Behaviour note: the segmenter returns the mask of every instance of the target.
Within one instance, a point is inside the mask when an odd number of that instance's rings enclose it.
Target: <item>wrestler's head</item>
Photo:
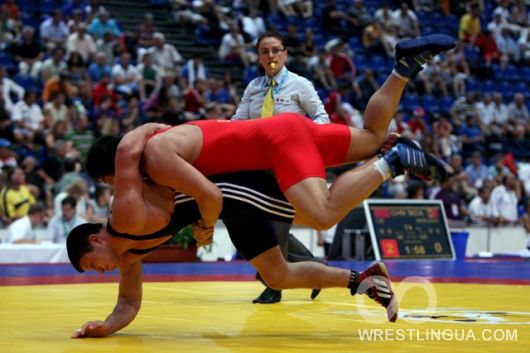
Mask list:
[[[258,55],[258,59],[259,63],[264,70],[268,77],[272,77],[282,70],[287,59],[288,54],[285,48],[283,38],[280,33],[272,31],[260,36],[257,41],[256,48]]]
[[[119,259],[110,245],[109,240],[109,235],[103,225],[98,223],[86,223],[78,226],[71,230],[66,241],[66,246],[69,259],[74,268],[79,272],[83,272],[89,270],[93,270],[101,273],[113,270],[118,266]]]
[[[103,136],[93,143],[89,149],[86,161],[86,169],[88,174],[93,180],[102,181],[110,184],[115,172],[115,158],[118,145],[122,138],[111,136]]]

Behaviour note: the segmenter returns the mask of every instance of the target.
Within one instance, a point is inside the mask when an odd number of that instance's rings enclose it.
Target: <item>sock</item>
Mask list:
[[[385,159],[381,158],[379,158],[374,164],[374,169],[378,172],[379,172],[383,179],[385,181],[392,177],[392,171]]]
[[[351,295],[355,295],[357,291],[358,286],[357,279],[359,276],[359,272],[352,270],[351,269],[350,281],[348,285],[349,290],[350,288]]]
[[[409,78],[402,75],[397,72],[396,69],[393,69],[391,73],[392,74],[394,75],[399,79],[403,81],[408,82],[409,80]]]

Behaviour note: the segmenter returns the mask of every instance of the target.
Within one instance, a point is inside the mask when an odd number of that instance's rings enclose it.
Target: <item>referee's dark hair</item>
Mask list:
[[[93,248],[90,243],[89,238],[90,235],[98,233],[102,228],[103,224],[99,223],[84,223],[73,228],[70,232],[66,240],[66,246],[69,259],[73,267],[79,272],[84,272],[80,265],[80,261],[83,256],[93,250]]]

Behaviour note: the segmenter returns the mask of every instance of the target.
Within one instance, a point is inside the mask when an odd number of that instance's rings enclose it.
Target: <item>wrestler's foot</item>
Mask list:
[[[380,149],[380,155],[383,155],[389,152],[393,147],[399,143],[402,143],[414,148],[422,150],[421,145],[416,141],[403,136],[401,134],[394,132],[390,132],[385,138],[383,144]]]
[[[320,294],[321,290],[322,289],[313,289],[310,296],[312,300],[313,300]]]
[[[282,292],[270,288],[266,288],[258,297],[253,300],[253,303],[268,304],[276,303],[281,301],[282,297]]]
[[[389,275],[385,265],[381,262],[377,262],[361,273],[354,271],[352,271],[349,287],[352,295],[359,294],[367,294],[372,299],[383,306],[386,310],[388,319],[391,323],[397,321],[398,315],[399,305],[396,297],[392,289]]]
[[[392,173],[392,177],[404,174],[405,171],[408,171],[419,178],[425,181],[431,181],[435,180],[444,183],[452,173],[452,168],[440,159],[429,153],[425,153],[422,149],[416,146],[412,147],[404,143],[397,143],[388,153],[383,156],[383,158],[387,163]]]
[[[448,50],[454,48],[456,43],[454,39],[450,36],[442,34],[434,34],[419,38],[400,41],[396,46],[396,60],[395,71],[401,76],[410,80],[414,79],[419,71],[423,70],[423,65],[431,61],[433,57],[440,53]]]

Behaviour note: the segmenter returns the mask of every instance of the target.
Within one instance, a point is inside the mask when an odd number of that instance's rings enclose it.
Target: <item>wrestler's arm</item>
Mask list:
[[[124,268],[120,268],[120,276],[119,293],[117,303],[111,314],[103,321],[90,321],[86,323],[80,328],[73,333],[72,338],[99,337],[104,337],[118,331],[133,321],[140,309],[142,298],[142,271],[141,262],[138,261],[128,265]]]
[[[140,173],[140,160],[148,137],[154,133],[170,126],[161,124],[145,124],[126,134],[118,146],[115,159],[114,194],[112,205],[111,224],[118,231],[126,233],[135,233],[142,230],[147,220],[147,211],[143,197],[143,190],[142,177]]]
[[[178,152],[168,150],[167,145],[164,140],[165,136],[160,135],[155,139],[151,139],[147,145],[144,153],[145,169],[150,178],[157,184],[168,187],[193,197],[197,203],[202,218],[203,228],[213,228],[222,210],[222,194],[219,188],[188,162],[179,156]]]

